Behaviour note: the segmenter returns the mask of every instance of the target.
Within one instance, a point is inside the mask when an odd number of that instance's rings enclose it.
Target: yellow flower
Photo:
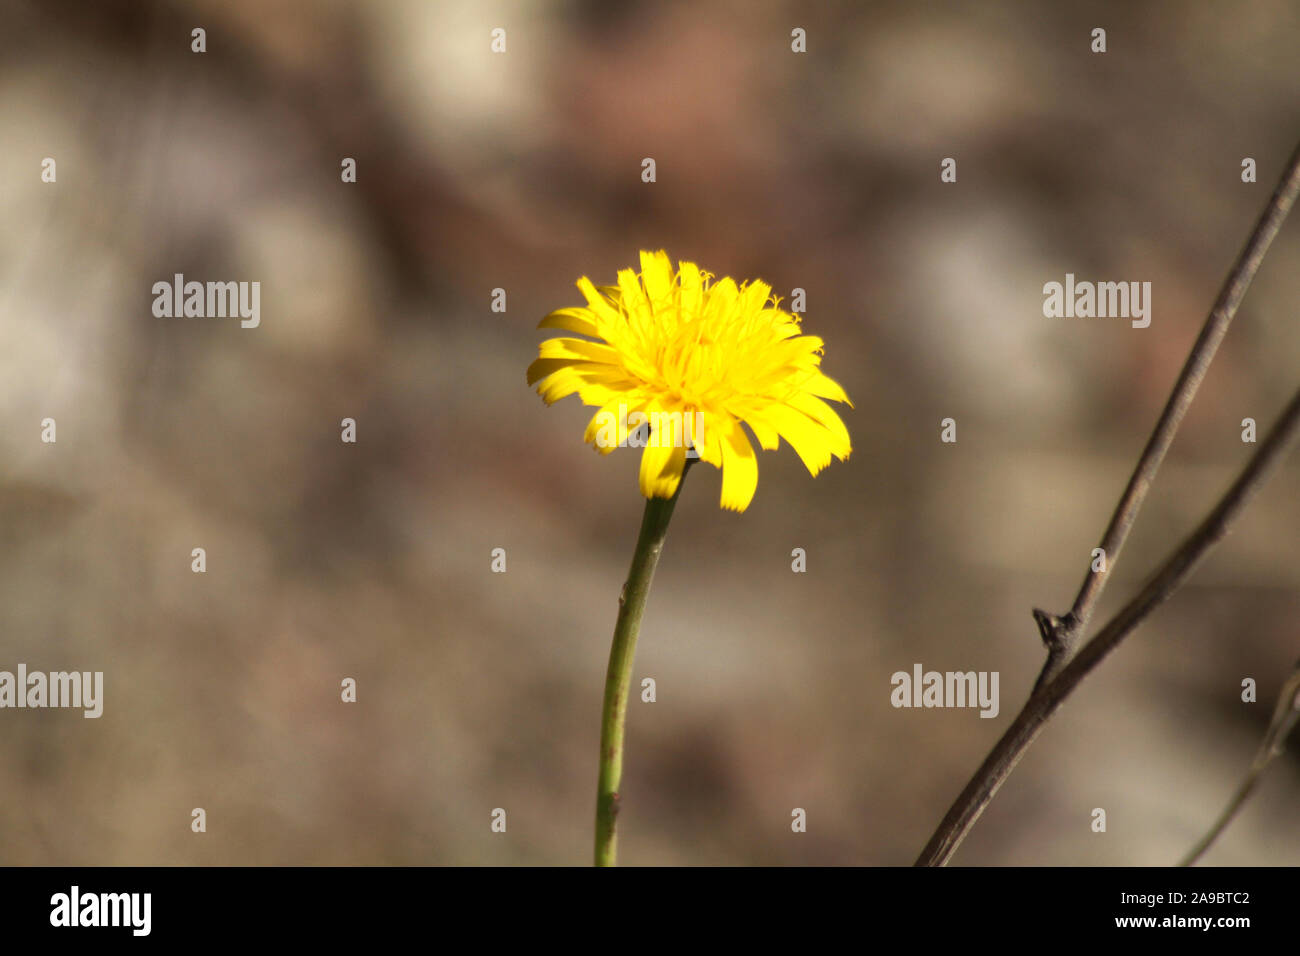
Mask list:
[[[757,457],[741,422],[746,423],[763,450],[775,450],[784,437],[814,476],[835,457],[844,460],[852,452],[849,433],[838,415],[823,399],[849,403],[843,388],[820,371],[822,339],[801,334],[798,318],[779,309],[769,285],[758,280],[737,285],[730,277],[715,282],[694,263],[680,262],[676,274],[665,251],[640,253],[641,273],[620,269],[616,286],[595,287],[586,276],[577,281],[588,307],[560,309],[546,316],[538,327],[567,330],[597,340],[563,337],[543,341],[526,377],[548,404],[576,392],[584,403],[600,407],[584,436],[604,455],[623,444],[643,446],[639,485],[644,496],[670,498],[676,493],[691,447],[700,459],[722,469],[721,507],[743,512],[757,488]],[[639,428],[649,424],[648,440]]]

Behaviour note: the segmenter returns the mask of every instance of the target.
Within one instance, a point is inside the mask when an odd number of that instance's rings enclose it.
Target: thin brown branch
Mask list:
[[[1191,866],[1204,854],[1235,817],[1253,791],[1267,766],[1283,752],[1286,739],[1300,718],[1300,664],[1284,684],[1268,728],[1251,765],[1227,806],[1208,831],[1179,864],[1179,866]]]
[[[1022,756],[1060,705],[1088,674],[1169,595],[1184,583],[1201,560],[1223,538],[1248,501],[1266,481],[1300,431],[1300,391],[1296,392],[1264,441],[1228,491],[1197,529],[1169,556],[1141,590],[1098,634],[1084,645],[1060,673],[1033,694],[949,810],[917,860],[917,866],[945,865]]]
[[[1192,349],[1099,544],[1104,554],[1104,570],[1093,571],[1091,565],[1070,611],[1061,617],[1035,608],[1034,615],[1049,655],[1034,688],[1035,693],[1063,669],[1086,633],[1087,625],[1157,473],[1180,425],[1270,245],[1300,192],[1300,145],[1297,145],[1273,194],[1228,275]]]

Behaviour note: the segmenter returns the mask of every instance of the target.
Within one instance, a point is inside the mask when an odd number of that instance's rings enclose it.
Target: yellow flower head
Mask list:
[[[548,404],[576,392],[584,403],[600,407],[584,437],[604,455],[623,444],[643,446],[639,485],[644,496],[670,498],[676,493],[689,454],[722,469],[721,507],[742,512],[752,499],[758,483],[756,454],[741,424],[747,424],[763,450],[775,450],[784,437],[814,476],[835,457],[845,460],[851,452],[850,436],[840,417],[823,399],[849,403],[843,388],[820,371],[822,339],[801,334],[798,318],[780,309],[769,285],[758,280],[737,285],[730,277],[716,282],[693,263],[681,262],[675,274],[665,251],[640,253],[641,273],[620,269],[616,286],[596,287],[584,276],[576,284],[588,302],[587,307],[561,309],[547,315],[538,327],[567,330],[597,340],[563,337],[543,341],[526,377]]]

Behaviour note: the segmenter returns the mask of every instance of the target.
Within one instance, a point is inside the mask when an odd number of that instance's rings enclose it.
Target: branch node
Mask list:
[[[1073,615],[1068,613],[1063,617],[1035,608],[1032,612],[1040,633],[1041,638],[1050,655],[1058,655],[1068,650],[1075,625]]]

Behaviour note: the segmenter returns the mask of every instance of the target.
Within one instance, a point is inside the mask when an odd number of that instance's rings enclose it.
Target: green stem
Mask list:
[[[617,846],[616,821],[619,809],[619,786],[621,781],[625,719],[637,639],[653,576],[661,553],[667,530],[681,487],[681,483],[671,499],[648,498],[629,574],[619,599],[619,610],[613,638],[604,692],[595,840],[595,866],[616,866]]]

